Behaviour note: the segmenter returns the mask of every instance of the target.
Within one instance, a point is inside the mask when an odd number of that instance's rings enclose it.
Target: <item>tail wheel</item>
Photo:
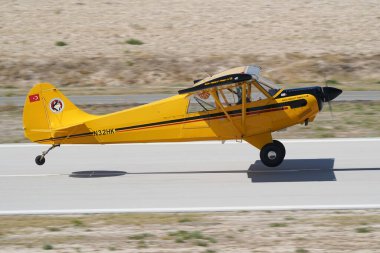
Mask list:
[[[284,145],[280,142],[275,140],[273,143],[269,143],[267,144],[261,149],[260,154],[260,158],[263,164],[269,167],[275,167],[281,164],[284,159],[286,152]]]
[[[36,164],[39,165],[43,165],[45,162],[45,157],[49,152],[55,148],[60,146],[60,144],[54,144],[47,150],[42,152],[42,155],[38,155],[35,159]]]
[[[41,155],[38,155],[35,159],[36,164],[39,165],[43,165],[45,162],[45,157]]]

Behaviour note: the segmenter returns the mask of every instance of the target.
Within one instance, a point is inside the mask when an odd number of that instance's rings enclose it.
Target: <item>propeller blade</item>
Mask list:
[[[337,88],[331,87],[328,86],[326,81],[325,86],[326,87],[322,87],[322,95],[323,93],[322,100],[323,102],[327,102],[328,104],[329,109],[332,120],[334,118],[333,115],[333,111],[331,103],[332,100],[339,96],[342,92],[342,90]]]
[[[334,119],[333,115],[332,104],[331,106],[331,101],[328,101],[328,104],[331,118]]]

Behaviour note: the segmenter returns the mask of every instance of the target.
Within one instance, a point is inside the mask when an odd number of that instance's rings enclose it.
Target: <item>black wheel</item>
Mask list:
[[[281,142],[277,140],[273,140],[273,144],[274,143],[277,145],[281,146],[282,150],[283,148],[284,154],[284,158],[286,155],[286,151],[285,147]]]
[[[277,141],[273,141],[273,143],[269,143],[267,144],[261,149],[260,154],[260,158],[263,164],[269,167],[275,167],[281,164],[284,159],[286,151],[284,146],[281,142]]]
[[[45,163],[45,159],[42,155],[38,155],[35,159],[36,164],[39,165],[43,165]]]

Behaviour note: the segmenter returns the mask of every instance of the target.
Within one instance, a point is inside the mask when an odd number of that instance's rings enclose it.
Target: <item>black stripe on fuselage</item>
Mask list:
[[[202,119],[206,120],[222,116],[224,116],[224,112],[219,112],[217,113],[213,113],[209,114],[177,119],[170,120],[150,123],[130,126],[118,128],[114,129],[117,131],[121,131],[135,129],[139,128],[156,126],[177,123],[185,123],[188,121],[192,121]],[[301,107],[306,106],[307,102],[305,99],[301,99],[297,100],[285,102],[267,105],[263,106],[255,107],[251,107],[246,109],[247,113],[254,112],[264,111],[265,110],[279,108],[286,106],[290,106],[292,109]],[[68,136],[64,136],[52,138],[44,139],[35,142],[40,142],[52,140],[58,140],[67,138],[80,137],[92,136],[94,132],[88,132],[86,133],[76,134]],[[233,116],[241,114],[242,110],[238,108],[237,110],[227,111],[229,115]]]
[[[119,128],[115,129],[117,131],[127,130],[137,128],[147,127],[159,125],[164,124],[179,123],[183,122],[196,120],[200,119],[204,119],[206,120],[212,118],[223,116],[225,114],[222,112],[217,112],[219,113],[215,113],[197,116],[179,119],[150,123],[138,125]],[[292,109],[297,108],[304,106],[306,106],[307,102],[304,98],[299,100],[291,101],[282,103],[267,105],[266,106],[254,107],[247,108],[247,113],[250,112],[262,111],[263,110],[278,108],[285,106],[290,106]],[[236,109],[238,110],[227,111],[229,115],[233,116],[237,114],[241,114],[242,110],[240,109]]]

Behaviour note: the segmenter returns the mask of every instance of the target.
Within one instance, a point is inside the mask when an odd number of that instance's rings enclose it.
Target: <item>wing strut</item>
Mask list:
[[[218,96],[217,97],[216,89],[213,89],[211,92],[212,95],[218,107],[221,108],[221,109],[226,116],[228,120],[229,120],[236,131],[238,134],[240,139],[241,138],[243,137],[243,133],[239,128],[233,121],[231,117],[225,109],[221,103]]]
[[[247,94],[247,84],[245,81],[242,85],[242,136],[245,136],[246,130],[246,112]]]

